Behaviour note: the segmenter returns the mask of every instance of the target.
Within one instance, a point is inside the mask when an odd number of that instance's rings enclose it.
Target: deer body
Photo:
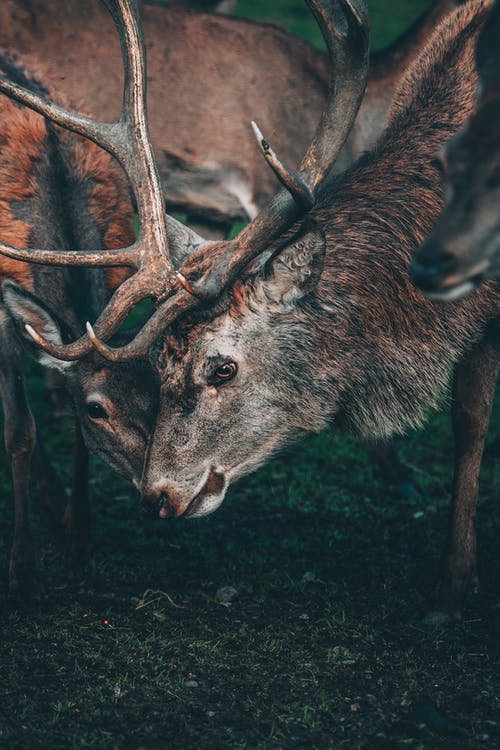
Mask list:
[[[326,55],[274,25],[144,5],[140,6],[149,56],[149,121],[168,208],[186,211],[192,219],[226,226],[237,220],[252,218],[276,190],[276,181],[258,154],[248,125],[256,117],[265,132],[280,142],[280,150],[286,163],[298,163],[313,133],[325,100],[328,78],[328,63]],[[0,44],[22,53],[28,67],[36,66],[41,76],[82,110],[109,121],[119,110],[121,71],[118,45],[109,16],[96,0],[85,3],[31,0],[14,0],[3,7],[4,21],[0,26]],[[456,4],[451,0],[441,0],[389,49],[372,55],[367,92],[346,147],[336,165],[337,172],[347,168],[365,150],[373,145],[383,130],[398,81],[438,23]],[[217,126],[210,124],[217,111]]]
[[[40,326],[58,340],[83,334],[87,320],[95,318],[109,299],[111,291],[125,276],[121,269],[109,271],[38,266],[1,257],[2,301],[0,305],[0,393],[5,419],[4,443],[12,465],[15,502],[15,528],[10,567],[10,587],[25,600],[36,599],[38,593],[34,550],[29,527],[29,480],[32,457],[40,477],[45,500],[57,522],[64,524],[69,557],[73,567],[87,566],[90,537],[90,520],[86,482],[87,460],[82,440],[78,437],[74,490],[66,507],[65,495],[37,439],[36,429],[24,389],[22,360],[25,351],[38,355],[25,330],[25,325]],[[66,247],[93,249],[111,248],[133,240],[132,210],[128,195],[128,186],[108,156],[94,145],[48,125],[43,118],[3,96],[0,100],[0,239],[13,243],[23,243],[46,249]],[[139,481],[146,438],[145,418],[151,413],[154,394],[151,373],[143,363],[110,367],[94,354],[74,363],[63,363],[43,354],[38,357],[45,366],[58,368],[72,397],[87,445],[110,465],[131,480]],[[5,58],[0,56],[1,71],[35,89],[39,87]],[[139,430],[129,416],[128,399],[136,397]],[[104,409],[106,417],[92,414],[91,407]],[[139,393],[135,382],[140,378],[144,393]]]

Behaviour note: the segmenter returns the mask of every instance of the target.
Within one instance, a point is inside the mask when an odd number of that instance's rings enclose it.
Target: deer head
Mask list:
[[[432,300],[454,300],[473,290],[486,279],[500,277],[500,48],[500,4],[497,0],[486,21],[478,41],[476,58],[480,81],[476,111],[463,128],[444,147],[439,157],[447,186],[445,207],[431,235],[415,255],[412,265],[412,276],[415,284]]]

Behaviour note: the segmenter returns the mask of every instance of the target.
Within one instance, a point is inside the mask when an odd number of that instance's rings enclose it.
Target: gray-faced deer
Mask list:
[[[87,455],[79,433],[80,429],[88,447],[122,475],[139,485],[148,431],[152,426],[158,390],[155,375],[145,361],[111,366],[100,356],[89,355],[76,362],[61,362],[34,346],[25,326],[38,328],[54,341],[70,340],[84,331],[87,318],[95,318],[109,300],[110,294],[125,277],[124,269],[94,270],[46,267],[0,258],[1,301],[0,306],[0,393],[4,414],[4,440],[11,461],[15,504],[15,523],[9,575],[10,588],[26,604],[35,604],[39,594],[34,550],[29,523],[29,480],[32,461],[40,479],[44,500],[56,521],[63,526],[70,565],[79,576],[89,566],[90,522],[87,481]],[[0,102],[0,238],[5,241],[48,249],[81,248],[102,253],[134,242],[133,213],[127,182],[110,157],[91,143],[48,125],[44,118],[2,96]],[[23,354],[26,350],[44,365],[59,370],[72,397],[79,426],[73,491],[68,501],[36,435],[35,423],[25,393],[23,374]],[[0,56],[0,72],[40,93],[40,87],[5,56]],[[129,401],[134,402],[134,413],[130,414]],[[130,127],[136,122],[132,114]]]
[[[500,277],[500,11],[500,3],[496,0],[478,41],[476,57],[479,76],[478,96],[476,109],[462,130],[446,143],[441,153],[447,187],[447,197],[444,209],[431,235],[416,254],[412,266],[413,279],[421,290],[433,298],[443,300],[456,299],[471,291],[486,279]]]
[[[328,82],[328,63],[326,55],[274,25],[141,4],[141,11],[149,57],[149,122],[168,208],[187,212],[191,218],[223,229],[236,220],[252,218],[276,190],[276,181],[259,156],[249,128],[251,117],[257,117],[266,135],[280,140],[280,152],[286,163],[298,163],[313,134],[324,103]],[[23,54],[26,65],[36,67],[43,81],[51,82],[54,89],[63,93],[68,101],[87,113],[110,121],[118,111],[121,71],[119,50],[112,23],[97,0],[4,0],[0,9],[0,44]],[[441,18],[454,6],[453,0],[438,0],[430,11],[387,50],[372,55],[366,95],[346,145],[335,166],[342,170],[377,140],[386,123],[389,107],[400,77],[417,54]],[[209,125],[217,111],[217,127]],[[293,97],[283,94],[293,89]]]
[[[459,616],[464,595],[475,579],[475,515],[477,480],[499,361],[497,325],[500,290],[496,284],[485,285],[474,297],[449,306],[433,304],[412,287],[406,269],[412,254],[432,228],[442,204],[443,183],[433,155],[473,111],[476,80],[474,49],[489,3],[482,0],[471,1],[446,19],[401,83],[387,131],[375,149],[341,180],[325,180],[356,116],[364,88],[368,56],[366,7],[361,0],[309,1],[336,66],[323,116],[298,171],[288,170],[256,129],[265,158],[285,186],[249,225],[231,242],[207,243],[189,229],[169,220],[167,233],[152,235],[152,228],[165,227],[157,209],[142,213],[143,238],[150,231],[150,241],[134,249],[116,251],[116,261],[136,269],[85,336],[70,344],[58,345],[32,331],[35,341],[52,356],[71,359],[86,355],[93,346],[110,361],[125,361],[152,353],[161,382],[158,415],[150,440],[141,483],[142,494],[162,519],[172,515],[202,516],[220,505],[230,482],[252,470],[296,436],[330,422],[362,438],[383,437],[420,425],[429,409],[438,406],[453,376],[453,422],[457,446],[450,532],[432,622]],[[114,130],[63,110],[0,79],[0,88],[80,134],[91,136],[120,157]],[[106,344],[138,298],[154,296],[158,307],[136,338],[120,349]],[[105,254],[36,252],[1,245],[0,250],[11,258],[49,263],[110,264]],[[180,272],[175,273],[176,259],[191,253]],[[152,184],[157,184],[157,205],[163,200],[151,161]]]

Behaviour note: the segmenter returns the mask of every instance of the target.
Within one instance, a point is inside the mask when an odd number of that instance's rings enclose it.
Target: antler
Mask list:
[[[248,264],[288,229],[313,206],[318,191],[333,165],[349,133],[358,111],[364,93],[368,69],[369,25],[365,0],[306,0],[320,27],[327,46],[332,71],[326,104],[315,134],[297,172],[288,169],[275,154],[257,126],[253,124],[254,132],[265,157],[284,187],[257,216],[233,241],[203,244],[189,260],[189,268],[196,268],[198,259],[208,261],[208,269],[196,283],[187,278],[189,272],[176,274],[183,289],[161,306],[148,321],[136,338],[126,346],[119,348],[109,347],[101,341],[89,326],[94,345],[103,356],[113,361],[121,361],[146,355],[151,345],[166,327],[185,311],[217,298]]]
[[[101,122],[67,110],[37,94],[0,76],[0,90],[61,126],[90,139],[114,156],[126,173],[136,200],[140,228],[138,238],[131,247],[100,252],[50,251],[37,249],[17,248],[0,243],[0,252],[13,259],[41,264],[91,266],[130,266],[138,271],[120,286],[95,324],[96,330],[101,337],[108,338],[118,329],[131,309],[145,297],[152,297],[159,301],[163,300],[178,284],[169,252],[163,197],[158,171],[148,133],[146,111],[146,78],[144,41],[141,23],[135,0],[103,0],[112,15],[119,33],[124,69],[124,88],[122,110],[119,119],[112,123]],[[87,335],[67,346],[54,346],[36,334],[35,341],[54,356],[63,359],[77,359],[92,349],[92,343]]]
[[[141,231],[138,241],[131,248],[102,254],[78,253],[49,253],[42,251],[17,250],[0,245],[1,252],[17,259],[45,263],[91,265],[128,265],[139,269],[115,293],[93,328],[87,325],[87,336],[68,346],[54,347],[37,336],[35,340],[57,358],[74,359],[87,352],[91,344],[109,360],[121,361],[146,355],[151,345],[162,331],[181,314],[207,301],[216,299],[247,265],[290,227],[313,206],[318,190],[332,167],[351,129],[362,99],[367,78],[369,25],[365,0],[306,0],[319,25],[326,43],[332,70],[326,104],[315,134],[297,172],[288,169],[277,156],[256,126],[254,131],[266,159],[284,186],[250,224],[232,241],[202,244],[189,261],[189,268],[197,268],[197,260],[209,260],[209,269],[196,281],[190,280],[188,271],[174,275],[168,252],[163,205],[156,166],[147,134],[144,95],[143,41],[133,0],[105,0],[113,15],[120,34],[126,77],[123,111],[119,121],[110,125],[80,117],[44,100],[5,81],[0,81],[0,89],[62,125],[90,138],[113,154],[120,162],[129,176],[138,203]],[[133,305],[146,296],[155,298],[158,308],[132,342],[121,348],[108,347],[101,339],[109,338],[119,327]],[[138,163],[136,175],[129,152]],[[170,224],[171,240],[175,238]]]

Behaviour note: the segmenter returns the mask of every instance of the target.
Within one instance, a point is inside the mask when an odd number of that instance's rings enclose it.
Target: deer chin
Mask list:
[[[452,302],[465,296],[475,290],[485,279],[485,274],[490,266],[489,260],[484,260],[467,269],[451,274],[442,280],[440,287],[433,290],[426,290],[425,294],[427,298],[433,301]]]
[[[225,475],[212,469],[210,472],[206,482],[201,491],[195,496],[186,509],[183,514],[186,518],[199,518],[213,513],[223,502],[226,492],[228,484]]]
[[[177,515],[188,518],[199,518],[211,514],[222,504],[229,484],[224,473],[212,468],[202,488],[189,503],[185,509]],[[162,517],[162,509],[160,509],[160,517]]]

